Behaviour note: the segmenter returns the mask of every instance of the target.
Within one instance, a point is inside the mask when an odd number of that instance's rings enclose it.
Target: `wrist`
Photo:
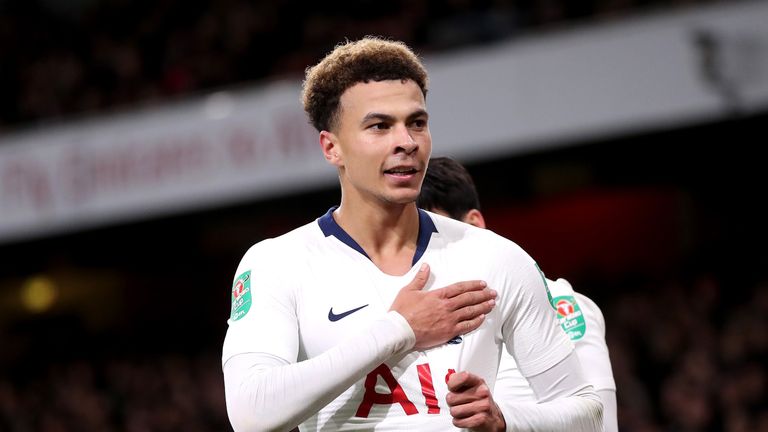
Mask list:
[[[397,348],[397,352],[400,353],[409,351],[414,348],[416,341],[416,336],[413,329],[407,319],[399,312],[391,310],[387,314],[387,319],[397,327],[398,331],[404,338],[401,345]]]

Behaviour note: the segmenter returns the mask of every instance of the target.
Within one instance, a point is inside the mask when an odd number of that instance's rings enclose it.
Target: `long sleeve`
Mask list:
[[[605,332],[606,326],[603,314],[597,305],[589,298],[579,293],[574,293],[584,314],[587,329],[583,337],[575,343],[576,351],[583,366],[583,370],[587,381],[591,383],[600,397],[604,407],[604,432],[617,432],[618,428],[617,423],[616,388],[613,376],[609,353],[605,338]]]
[[[412,348],[416,339],[406,320],[396,312],[390,312],[354,337],[314,358],[296,363],[289,363],[278,357],[261,353],[244,353],[233,356],[223,365],[227,408],[230,421],[235,431],[289,430],[316,412],[385,360]]]
[[[512,291],[518,294],[510,299],[510,309],[502,329],[506,350],[514,357],[522,374],[527,380],[538,402],[514,402],[510,400],[498,401],[510,431],[538,431],[601,432],[603,408],[599,397],[586,378],[573,344],[566,335],[551,308],[548,287],[544,276],[530,258],[518,266],[518,276],[513,283],[519,284],[519,289]]]
[[[591,432],[602,431],[603,408],[600,399],[582,375],[578,358],[575,353],[571,353],[555,366],[537,375],[527,378],[539,402],[517,402],[507,399],[496,400],[504,416],[508,431],[548,431]]]

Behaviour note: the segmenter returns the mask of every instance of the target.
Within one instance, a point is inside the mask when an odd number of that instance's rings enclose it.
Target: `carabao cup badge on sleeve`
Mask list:
[[[251,306],[252,300],[251,300],[250,277],[250,269],[237,277],[232,288],[231,301],[231,314],[230,318],[232,321],[236,321],[245,316],[248,312]]]

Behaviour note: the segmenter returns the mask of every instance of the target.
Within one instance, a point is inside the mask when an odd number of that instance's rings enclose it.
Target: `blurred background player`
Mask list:
[[[546,279],[548,296],[565,332],[574,343],[586,376],[600,396],[604,406],[604,431],[617,432],[616,388],[605,338],[605,322],[602,312],[592,300],[580,293],[575,292],[567,280],[560,278],[555,281]],[[431,159],[417,203],[420,208],[465,222],[480,228],[486,228],[484,217],[480,210],[479,198],[473,179],[465,167],[449,157],[436,157]],[[503,351],[493,395],[496,400],[536,401],[536,398],[527,381],[521,374],[513,357]]]

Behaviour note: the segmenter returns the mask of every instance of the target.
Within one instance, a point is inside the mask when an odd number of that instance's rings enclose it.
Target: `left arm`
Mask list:
[[[616,393],[616,387],[613,375],[608,349],[605,338],[606,324],[600,308],[589,298],[579,293],[574,293],[583,313],[586,323],[586,330],[583,337],[575,342],[576,351],[579,358],[585,366],[583,371],[588,382],[592,384],[601,399],[604,408],[603,423],[605,432],[618,432]]]
[[[460,372],[452,375],[448,382],[449,393],[446,400],[450,408],[454,426],[480,432],[521,431],[602,431],[602,405],[599,398],[581,374],[577,356],[572,353],[554,367],[528,379],[531,386],[539,398],[539,402],[517,402],[510,400],[494,400],[488,387],[482,378],[468,372]]]
[[[493,401],[491,393],[483,390],[486,385],[477,379],[462,380],[458,375],[447,399],[455,420],[463,425],[472,423],[471,427],[479,431],[503,430],[498,417],[502,416],[506,431],[527,431],[540,430],[573,432],[602,430],[602,405],[593,387],[586,381],[572,343],[562,330],[550,306],[545,279],[530,256],[516,246],[502,253],[506,255],[502,263],[496,263],[503,273],[498,283],[505,287],[500,291],[498,307],[502,316],[501,333],[508,351],[515,359],[522,374],[526,377],[539,403],[523,403],[505,400]]]

